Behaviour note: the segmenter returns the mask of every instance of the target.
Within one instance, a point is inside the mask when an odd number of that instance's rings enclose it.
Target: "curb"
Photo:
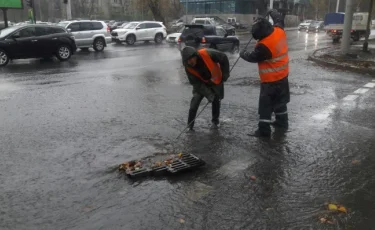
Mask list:
[[[364,74],[368,74],[375,75],[375,69],[370,69],[358,68],[350,66],[345,66],[335,63],[323,60],[315,56],[316,52],[329,48],[332,48],[330,47],[326,47],[318,49],[314,51],[313,52],[313,53],[308,56],[308,60],[310,60],[316,62],[316,63],[324,66],[331,67],[338,69],[346,70],[357,73]]]

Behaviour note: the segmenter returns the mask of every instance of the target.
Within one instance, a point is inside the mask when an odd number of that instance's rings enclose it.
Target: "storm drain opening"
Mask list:
[[[123,163],[119,167],[119,171],[124,172],[128,177],[132,179],[148,177],[153,177],[173,175],[184,172],[193,170],[205,165],[205,163],[203,160],[192,154],[183,154],[181,153],[175,156],[174,155],[167,159],[166,160],[153,163],[147,162],[141,161],[143,160],[137,161],[132,161]]]

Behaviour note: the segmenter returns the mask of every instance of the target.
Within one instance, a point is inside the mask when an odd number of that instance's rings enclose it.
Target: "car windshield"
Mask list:
[[[19,27],[11,27],[7,28],[0,30],[0,38],[3,38],[7,36],[17,30]]]
[[[131,23],[127,24],[124,28],[125,29],[132,29],[136,28],[136,26],[140,23]]]
[[[66,28],[67,27],[69,23],[67,22],[61,22],[56,25]]]
[[[205,24],[206,20],[196,20],[195,19],[194,24]]]

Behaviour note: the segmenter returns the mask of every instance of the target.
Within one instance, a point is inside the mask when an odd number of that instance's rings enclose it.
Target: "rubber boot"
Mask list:
[[[288,114],[285,114],[281,115],[276,115],[276,117],[275,115],[276,119],[277,120],[270,124],[273,126],[273,127],[285,130],[288,130],[289,126],[288,121]]]
[[[270,123],[264,122],[259,122],[258,127],[258,129],[253,133],[249,134],[249,136],[258,137],[270,138],[271,136],[271,132]]]
[[[193,132],[194,131],[194,127],[195,121],[192,121],[195,119],[197,112],[197,110],[193,110],[191,109],[189,110],[188,123],[189,127],[189,131]]]

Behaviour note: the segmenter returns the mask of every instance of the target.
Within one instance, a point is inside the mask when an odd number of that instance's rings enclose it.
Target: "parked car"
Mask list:
[[[228,35],[235,35],[235,27],[234,27],[223,20],[219,17],[215,16],[210,16],[212,17],[196,17],[192,20],[192,24],[209,25],[216,26],[220,26],[224,28]]]
[[[127,25],[123,28],[112,31],[111,35],[114,42],[119,43],[125,42],[129,45],[133,45],[135,42],[142,41],[154,41],[157,43],[161,43],[165,39],[167,35],[166,28],[162,22],[152,21],[144,21],[142,22],[132,22]]]
[[[307,32],[311,32],[318,33],[322,31],[324,31],[324,22],[322,21],[314,21],[316,22],[312,22],[309,26],[307,30]]]
[[[111,42],[110,32],[110,28],[106,24],[104,21],[88,20],[84,20],[80,21],[64,21],[57,24],[65,28],[74,35],[76,44],[78,48],[82,49],[86,49],[93,48],[95,51],[100,52],[104,50],[107,44]]]
[[[243,23],[235,18],[228,18],[227,21],[227,23],[233,26],[237,29],[248,29],[249,26],[247,24]]]
[[[40,58],[55,56],[61,61],[67,61],[77,49],[73,35],[69,33],[63,28],[59,26],[39,25],[25,25],[23,26],[15,26],[4,29],[0,31],[0,67],[7,65],[10,60],[15,59]]]
[[[124,23],[127,23],[124,21],[118,21],[114,23],[110,26],[110,30],[111,32],[116,29],[121,27]]]
[[[303,22],[299,24],[298,29],[300,31],[307,31],[307,30],[310,25],[310,24],[314,22],[313,20],[307,20],[303,21]]]
[[[223,27],[219,26],[205,25],[186,25],[181,35],[179,40],[178,47],[180,51],[186,46],[190,46],[194,47],[198,49],[203,48],[211,48],[219,50],[224,52],[228,51],[234,53],[238,53],[240,44],[239,39],[235,36],[228,36],[227,32],[225,31]]]
[[[181,35],[181,33],[171,33],[173,34],[169,34],[166,38],[166,42],[171,46],[174,46],[178,44],[178,41]]]

